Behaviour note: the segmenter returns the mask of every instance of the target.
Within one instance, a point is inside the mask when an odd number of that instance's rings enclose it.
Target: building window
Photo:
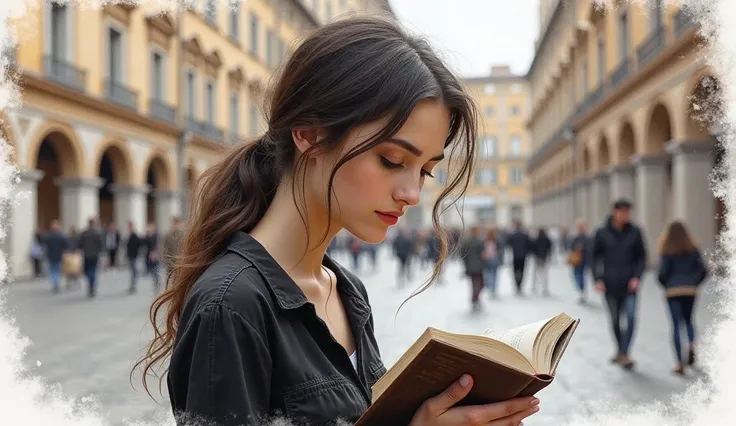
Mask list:
[[[606,64],[605,59],[605,42],[602,36],[598,41],[598,81],[600,86],[602,87],[605,76],[605,68]]]
[[[250,134],[251,137],[256,137],[259,133],[259,123],[258,125],[259,117],[259,111],[258,107],[256,103],[251,101],[249,107],[250,111],[249,112]]]
[[[519,106],[512,106],[510,110],[510,115],[513,116],[517,116],[520,114],[520,110]]]
[[[662,0],[653,0],[654,6],[650,10],[649,18],[650,32],[653,32],[658,29],[662,26]]]
[[[495,157],[496,153],[496,138],[492,136],[484,136],[481,141],[481,153],[480,151],[481,158],[490,158]]]
[[[50,55],[56,60],[67,59],[67,23],[67,7],[53,2],[51,5],[50,33]]]
[[[152,52],[151,61],[151,73],[152,77],[151,82],[152,87],[151,88],[152,98],[158,102],[162,102],[165,96],[164,91],[164,74],[165,76],[164,60],[163,56],[157,52]]]
[[[269,28],[266,32],[266,63],[269,67],[273,67],[274,58],[273,57],[274,46],[273,39],[273,33]]]
[[[216,24],[217,7],[216,0],[205,0],[205,17],[207,21],[213,24]]]
[[[522,178],[522,170],[518,167],[512,167],[510,170],[510,183],[513,185],[517,185],[521,184]]]
[[[628,55],[629,45],[629,39],[628,18],[627,11],[624,10],[620,15],[619,30],[619,56],[621,63],[625,60]]]
[[[493,116],[494,111],[493,107],[486,107],[485,110],[485,116],[489,117],[492,116]]]
[[[495,85],[493,84],[486,84],[484,87],[484,92],[487,94],[494,94],[496,90]]]
[[[446,171],[445,169],[441,169],[437,171],[437,173],[436,178],[439,185],[446,185],[448,176]]]
[[[251,15],[250,26],[250,51],[254,56],[258,57],[259,51],[258,47],[259,43],[259,23],[258,19],[255,15]]]
[[[482,207],[477,209],[476,213],[478,221],[482,223],[495,223],[497,219],[496,210],[496,206],[490,206],[486,207]]]
[[[122,34],[120,31],[112,28],[108,28],[108,76],[110,81],[115,82],[123,82],[123,57]]]
[[[215,87],[213,81],[208,81],[206,86],[207,118],[207,124],[214,124],[215,118]]]
[[[195,117],[195,83],[196,77],[193,71],[189,71],[186,78],[187,84],[187,103],[186,107],[187,117],[194,119]]]
[[[510,152],[511,156],[520,156],[521,154],[521,138],[518,136],[512,136],[510,139]]]
[[[234,143],[236,142],[240,132],[239,127],[239,104],[240,102],[238,93],[232,93],[230,100],[230,132],[231,142]]]
[[[240,7],[240,2],[234,2],[229,5],[231,9],[230,16],[230,35],[233,40],[239,41],[239,23],[240,11],[241,5]]]
[[[476,184],[481,185],[495,185],[497,182],[497,176],[495,168],[482,168],[476,171]]]

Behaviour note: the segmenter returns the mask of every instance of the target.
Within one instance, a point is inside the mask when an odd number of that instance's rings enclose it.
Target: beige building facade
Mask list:
[[[634,201],[633,220],[642,227],[651,263],[656,261],[656,243],[666,224],[675,219],[685,221],[699,245],[707,252],[713,248],[723,222],[724,206],[711,192],[709,176],[722,157],[716,138],[720,130],[714,127],[713,113],[718,107],[719,83],[704,63],[703,40],[698,37],[698,28],[686,11],[668,2],[656,2],[653,8],[633,3],[622,3],[616,8],[604,9],[596,7],[591,0],[540,3],[540,16],[547,16],[540,23],[540,37],[529,73],[532,109],[528,124],[534,151],[527,168],[531,180],[533,220],[535,225],[573,227],[577,218],[585,219],[591,228],[602,225],[609,213],[613,200],[624,197]]]
[[[186,216],[193,182],[229,148],[264,132],[262,106],[270,77],[304,34],[326,22],[353,14],[391,10],[386,0],[248,0],[232,10],[225,1],[190,0],[186,10],[163,13],[152,5],[108,5],[101,8],[83,8],[40,2],[21,20],[11,23],[19,45],[7,56],[22,88],[21,107],[0,112],[1,135],[12,146],[14,163],[21,172],[17,190],[25,194],[10,207],[11,227],[1,250],[9,256],[9,269],[16,279],[31,275],[30,247],[34,231],[47,228],[53,219],[60,219],[65,231],[85,229],[88,219],[97,216],[105,223],[114,223],[124,234],[130,221],[140,233],[147,222],[155,223],[160,233],[167,232],[172,216]]]
[[[515,219],[528,223],[531,217],[529,183],[525,171],[531,150],[531,142],[525,126],[530,108],[528,84],[523,75],[512,74],[508,66],[493,66],[489,76],[463,79],[463,83],[476,102],[480,113],[475,169],[465,196],[461,198],[456,206],[450,208],[443,216],[444,224],[457,227],[462,223],[506,227]],[[443,161],[436,168],[435,179],[425,181],[425,193],[421,207],[423,217],[420,223],[424,226],[431,226],[431,209],[440,191],[448,182],[448,161]]]

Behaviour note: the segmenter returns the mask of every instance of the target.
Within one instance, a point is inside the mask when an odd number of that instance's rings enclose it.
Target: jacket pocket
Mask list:
[[[367,405],[359,389],[345,378],[331,377],[305,387],[300,387],[296,390],[288,393],[284,396],[285,412],[289,420],[298,425],[323,425],[334,424],[336,420],[340,419],[353,422],[367,409]]]

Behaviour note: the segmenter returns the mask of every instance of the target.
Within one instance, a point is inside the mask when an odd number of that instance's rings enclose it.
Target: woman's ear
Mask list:
[[[299,129],[292,129],[292,137],[297,148],[302,154],[321,140],[321,133],[320,129],[314,128],[303,128]]]

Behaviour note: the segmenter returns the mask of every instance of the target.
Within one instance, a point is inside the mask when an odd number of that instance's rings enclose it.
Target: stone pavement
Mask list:
[[[480,333],[490,327],[507,328],[552,316],[562,311],[583,320],[558,369],[558,376],[552,385],[539,394],[542,410],[524,423],[530,425],[559,425],[572,413],[589,411],[599,401],[615,404],[667,401],[671,395],[684,389],[698,373],[682,378],[671,375],[672,358],[668,312],[660,290],[649,276],[645,281],[639,307],[639,323],[631,355],[637,362],[635,370],[629,373],[608,363],[613,347],[607,317],[599,296],[591,293],[589,306],[576,305],[572,281],[567,268],[561,265],[550,267],[550,285],[553,297],[530,296],[520,299],[513,295],[510,271],[506,268],[500,271],[500,299],[492,300],[483,294],[483,312],[472,314],[469,307],[470,287],[457,262],[451,262],[445,275],[446,285],[433,287],[406,304],[394,319],[398,306],[421,281],[427,270],[415,274],[415,281],[399,289],[395,283],[397,263],[385,249],[380,253],[379,269],[373,273],[366,264],[359,274],[366,284],[373,309],[378,339],[386,366],[390,367],[424,330],[428,326],[464,333]],[[27,349],[26,362],[31,373],[44,377],[48,383],[60,383],[65,394],[79,398],[90,395],[97,397],[112,424],[123,424],[123,419],[148,420],[168,411],[165,386],[163,400],[153,385],[152,390],[160,405],[150,400],[134,376],[135,390],[131,387],[128,376],[134,359],[147,342],[151,334],[147,319],[152,292],[149,278],[139,280],[139,292],[132,296],[126,295],[128,272],[122,269],[103,273],[98,298],[88,301],[82,289],[52,296],[45,281],[10,284],[6,306],[16,318],[22,333],[31,339],[32,345]],[[698,303],[696,309],[697,332],[702,334],[714,316],[706,307],[712,296],[707,293]],[[348,266],[347,256],[338,255],[338,259]]]

